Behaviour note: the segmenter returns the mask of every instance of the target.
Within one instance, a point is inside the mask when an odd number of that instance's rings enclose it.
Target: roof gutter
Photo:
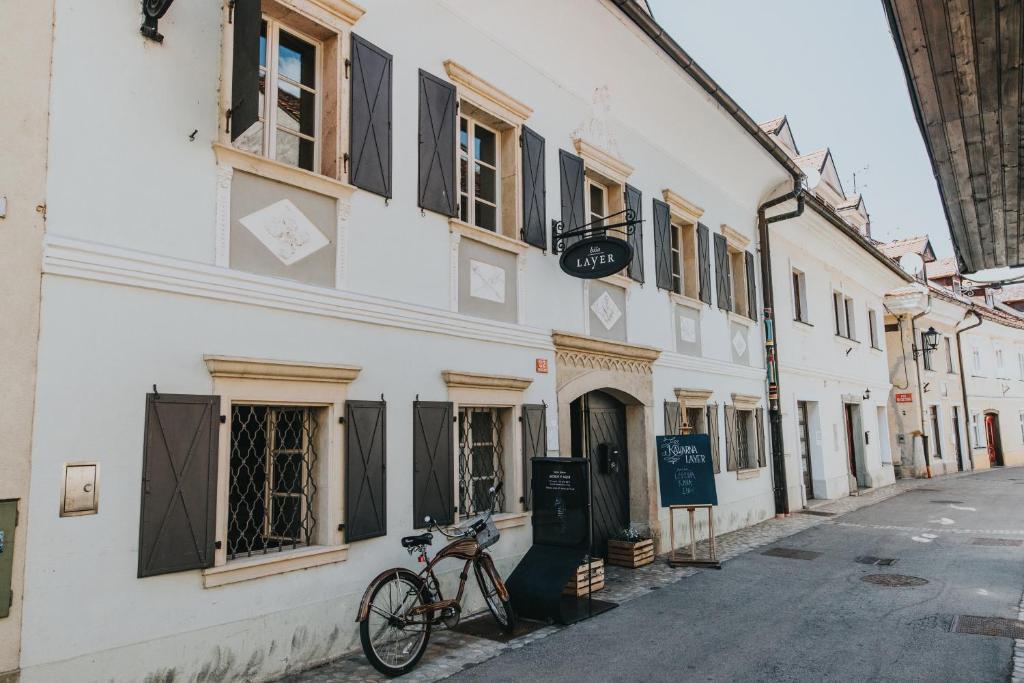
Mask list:
[[[758,125],[675,41],[635,0],[611,0],[615,5],[721,106],[738,122],[740,126],[756,139],[767,152],[795,178],[802,177],[803,173],[783,149],[776,143]]]

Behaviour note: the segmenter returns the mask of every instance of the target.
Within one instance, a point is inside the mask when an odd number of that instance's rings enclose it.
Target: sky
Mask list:
[[[938,258],[954,255],[941,201],[908,94],[905,78],[880,0],[730,0],[648,0],[655,18],[675,39],[758,123],[787,114],[801,154],[829,147],[847,195],[854,193],[854,172],[857,190],[863,194],[872,223],[872,237],[887,240],[928,233]]]

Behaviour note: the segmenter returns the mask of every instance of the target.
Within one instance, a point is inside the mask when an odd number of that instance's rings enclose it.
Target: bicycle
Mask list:
[[[390,677],[404,674],[414,668],[426,649],[432,626],[453,628],[461,618],[462,600],[471,565],[488,608],[502,630],[510,634],[515,628],[515,617],[510,604],[508,591],[486,548],[496,543],[501,536],[492,519],[498,493],[503,485],[490,488],[491,504],[487,513],[468,519],[463,526],[446,532],[427,515],[427,532],[401,538],[401,544],[411,554],[418,553],[418,561],[427,565],[417,574],[406,568],[396,567],[383,572],[371,581],[361,601],[357,619],[360,624],[360,637],[365,656],[378,671]],[[434,568],[442,559],[455,558],[465,560],[456,597],[444,599]],[[452,541],[431,560],[427,553],[427,546],[431,545],[433,537],[433,529]]]

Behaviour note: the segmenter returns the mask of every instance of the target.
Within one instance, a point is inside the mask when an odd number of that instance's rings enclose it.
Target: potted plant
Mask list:
[[[654,559],[654,544],[650,532],[645,530],[632,528],[624,528],[610,535],[608,542],[608,564],[632,568],[636,568],[652,563]]]

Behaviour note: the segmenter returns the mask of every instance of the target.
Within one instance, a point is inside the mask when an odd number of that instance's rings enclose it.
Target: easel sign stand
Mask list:
[[[718,559],[714,526],[714,505],[669,505],[669,518],[671,546],[668,562],[672,567],[693,566],[721,569],[721,563]],[[708,548],[709,552],[707,557],[697,557],[697,550],[695,513],[698,508],[707,509],[709,534],[708,541]],[[675,547],[675,537],[674,526],[675,512],[684,510],[688,511],[689,531],[689,554]]]
[[[657,436],[657,457],[661,499],[661,504],[669,509],[669,526],[670,550],[668,562],[670,566],[695,566],[721,569],[721,563],[718,558],[714,524],[714,508],[718,503],[709,437],[705,434]],[[708,517],[708,555],[700,558],[697,553],[696,514],[698,509],[706,509]],[[687,510],[689,533],[689,552],[676,548],[675,522],[676,511]]]

